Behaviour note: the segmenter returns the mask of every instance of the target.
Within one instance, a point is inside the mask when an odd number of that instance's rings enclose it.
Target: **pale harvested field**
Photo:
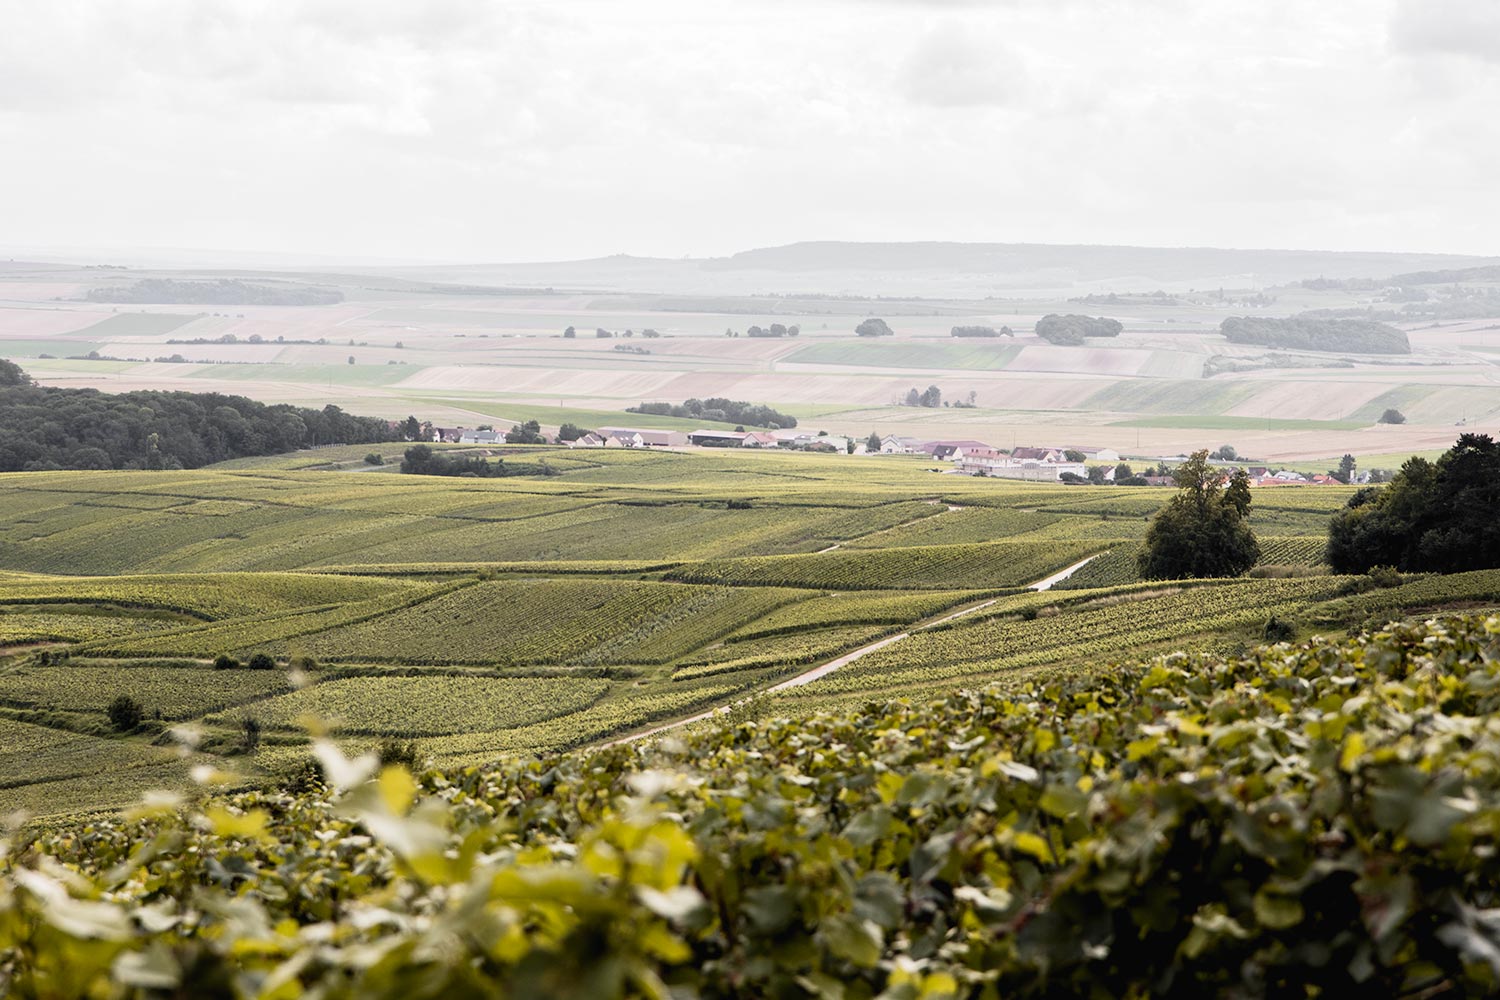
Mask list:
[[[0,308],[0,340],[11,339],[31,339],[66,335],[86,328],[98,322],[108,314],[67,309],[56,309],[40,306],[30,307]]]
[[[1061,347],[1034,341],[1023,345],[1019,356],[1009,364],[1008,370],[1013,372],[1070,373],[1085,373],[1123,377],[1142,375],[1152,362],[1154,352],[1144,349],[1128,348]]]
[[[1500,323],[1494,320],[1407,326],[1416,352],[1410,359],[1372,359],[1354,368],[1268,369],[1200,378],[1209,357],[1261,358],[1300,353],[1226,342],[1215,330],[1223,316],[1243,311],[1222,303],[1101,305],[1002,299],[978,301],[663,297],[645,293],[441,294],[406,276],[337,279],[348,301],[331,307],[50,304],[52,296],[139,277],[44,265],[0,275],[0,356],[7,342],[43,384],[222,392],[302,405],[334,404],[356,413],[472,425],[535,416],[545,424],[596,410],[599,422],[629,423],[626,405],[717,396],[760,402],[805,414],[803,426],[866,436],[872,429],[924,438],[977,438],[1001,446],[1032,443],[1094,445],[1134,455],[1166,456],[1227,443],[1247,455],[1272,461],[1441,449],[1451,444],[1460,419],[1467,428],[1500,433]],[[1030,333],[1036,318],[1049,311],[1118,316],[1127,328],[1121,337],[1069,349],[1043,343]],[[1019,336],[1005,342],[1004,368],[975,363],[975,352],[947,336],[952,325],[1010,325]],[[133,359],[182,354],[193,364],[38,361],[36,353],[74,354],[68,339],[103,340],[100,353]],[[136,335],[123,322],[94,336],[78,333],[116,313],[163,313],[191,319],[171,332]],[[933,383],[952,402],[975,392],[981,409],[913,409],[890,404]],[[1398,405],[1411,421],[1406,426],[1337,430],[1293,421],[1368,421],[1387,405]],[[802,326],[797,339],[724,338],[722,331],[775,322]],[[852,335],[860,317],[883,314],[898,336],[870,343]],[[1290,288],[1276,312],[1353,303]],[[614,330],[655,328],[663,338],[595,339],[595,326]],[[807,353],[817,364],[787,360],[809,344],[840,347]],[[559,337],[568,324],[579,331],[574,341]],[[34,308],[5,306],[19,295]]]
[[[1330,420],[1345,419],[1364,404],[1392,388],[1391,383],[1337,380],[1331,373],[1324,379],[1270,383],[1258,386],[1255,395],[1228,410],[1226,415],[1256,418]]]
[[[0,281],[0,302],[48,302],[59,298],[65,300],[82,297],[90,286],[70,281]]]

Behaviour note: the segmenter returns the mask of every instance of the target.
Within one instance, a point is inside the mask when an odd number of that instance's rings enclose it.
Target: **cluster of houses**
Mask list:
[[[949,465],[953,473],[1054,483],[1067,475],[1087,477],[1088,463],[1105,464],[1104,481],[1113,481],[1121,455],[1112,449],[1083,447],[1019,447],[1006,451],[977,440],[925,440],[888,434],[880,439],[879,455],[924,455]],[[696,430],[691,432],[629,427],[602,427],[566,444],[575,448],[655,448],[712,447],[806,450],[845,454],[850,448],[849,437],[793,430],[755,431]],[[1340,481],[1325,474],[1308,474],[1251,465],[1246,470],[1253,486],[1288,486],[1334,484]],[[461,428],[434,428],[433,441],[485,445],[504,444],[504,432]],[[866,441],[855,439],[853,450],[855,454],[875,454]],[[1172,485],[1170,477],[1146,477],[1150,485]],[[1354,483],[1368,482],[1368,471],[1355,477]]]
[[[1087,461],[1117,463],[1120,455],[1111,449],[1082,448],[1019,447],[1006,451],[976,440],[953,440],[923,441],[889,434],[881,440],[881,454],[925,454],[939,461],[951,463],[955,471],[967,474],[1034,481],[1058,481],[1065,473],[1082,477],[1087,474]],[[1115,471],[1111,468],[1106,471],[1107,478],[1112,479]],[[1083,455],[1083,461],[1068,456]]]
[[[1248,466],[1246,470],[1252,486],[1346,485],[1335,477],[1325,474],[1304,474],[1291,470],[1274,470],[1264,466]],[[1349,483],[1360,485],[1368,484],[1371,480],[1371,473],[1367,471],[1355,472]]]
[[[842,436],[793,430],[755,431],[700,430],[689,432],[622,427],[602,427],[568,444],[572,447],[679,447],[780,448],[804,450],[819,450],[842,453],[847,451],[849,439]]]

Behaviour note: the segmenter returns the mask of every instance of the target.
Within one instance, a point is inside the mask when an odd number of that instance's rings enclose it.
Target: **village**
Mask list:
[[[1019,446],[1008,450],[976,440],[925,440],[891,434],[860,439],[823,431],[783,430],[758,431],[702,429],[689,432],[607,425],[571,438],[559,436],[556,443],[572,448],[678,449],[715,448],[774,449],[857,455],[926,456],[941,464],[935,472],[1026,481],[1156,486],[1175,485],[1168,468],[1188,458],[1185,454],[1140,459],[1147,464],[1137,473],[1115,449],[1078,446]],[[1220,462],[1228,468],[1244,468],[1252,486],[1270,487],[1339,484],[1344,481],[1330,474],[1309,473],[1231,461]],[[472,445],[504,445],[506,433],[489,428],[433,427],[433,442]],[[1360,485],[1370,481],[1370,472],[1351,473],[1349,481]]]

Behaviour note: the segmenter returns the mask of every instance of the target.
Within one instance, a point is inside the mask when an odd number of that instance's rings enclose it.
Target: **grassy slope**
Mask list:
[[[934,475],[914,461],[784,454],[523,451],[563,468],[563,476],[480,481],[297,470],[312,462],[358,462],[359,449],[333,449],[216,469],[176,473],[41,473],[0,476],[0,639],[0,714],[98,738],[111,735],[103,710],[113,689],[140,699],[149,718],[141,736],[107,740],[111,746],[139,747],[162,720],[204,718],[211,752],[233,752],[244,716],[275,721],[275,741],[296,740],[294,705],[338,716],[355,746],[384,734],[419,736],[425,752],[452,762],[590,741],[737,697],[837,652],[1046,574],[1091,551],[1130,552],[1167,490],[1062,487]],[[1174,643],[1216,648],[1255,640],[1267,614],[1322,607],[1332,582],[1253,580],[1219,584],[1214,603],[1192,591],[1158,604],[1135,604],[1128,558],[1084,592],[1006,597],[993,613],[904,645],[788,698],[795,705],[946,686],[1061,666],[1129,631],[1142,647]],[[1322,526],[1351,491],[1331,488],[1258,493],[1254,521],[1281,561],[1314,562]],[[15,788],[0,795],[0,804],[78,808],[102,803],[97,782],[55,770],[45,749],[30,773],[18,758]],[[208,671],[209,657],[258,651],[323,660],[305,677],[327,695],[285,701],[284,675]],[[555,698],[554,710],[502,697],[511,681],[537,674],[577,695]],[[283,767],[293,749],[268,746],[230,762],[253,775]],[[412,723],[389,711],[393,698],[446,706],[447,720]],[[267,575],[266,570],[306,570],[334,564],[375,576]],[[883,588],[848,604],[824,594],[869,587],[872,566]],[[1331,604],[1319,622],[1378,613]],[[964,652],[950,663],[926,652],[956,638]],[[72,642],[72,662],[49,666],[37,654],[65,649]],[[465,704],[491,687],[497,698],[471,714]],[[1492,584],[1476,580],[1466,598],[1487,601]]]

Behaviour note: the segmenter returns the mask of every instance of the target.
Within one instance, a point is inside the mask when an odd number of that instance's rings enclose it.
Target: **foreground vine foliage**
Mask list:
[[[144,805],[133,815],[13,838],[0,865],[0,991],[14,997],[645,997],[908,998],[1031,996],[1491,995],[1500,987],[1500,617],[1464,617],[1400,627],[1350,640],[1264,648],[1242,658],[1172,656],[1098,672],[1086,681],[955,694],[936,704],[877,703],[855,714],[725,725],[661,742],[416,777],[319,746],[329,787],[299,794],[257,792]]]

